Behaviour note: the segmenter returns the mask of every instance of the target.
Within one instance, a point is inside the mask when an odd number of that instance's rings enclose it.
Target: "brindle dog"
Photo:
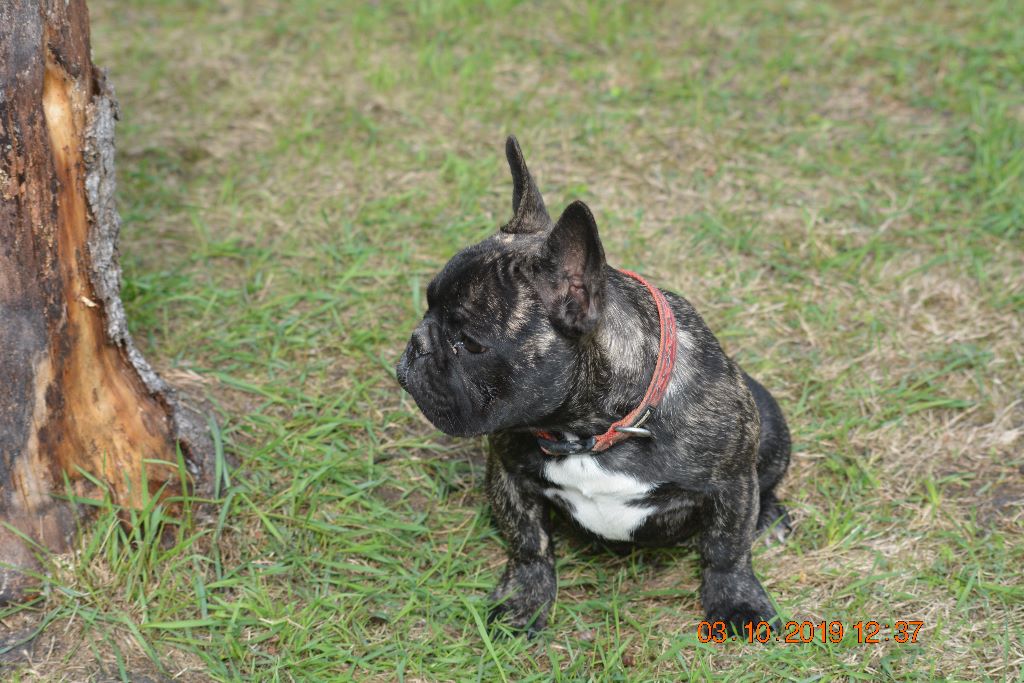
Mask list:
[[[731,360],[691,304],[676,294],[658,291],[638,277],[608,266],[593,215],[583,202],[572,202],[553,223],[514,137],[508,138],[506,152],[513,178],[513,219],[491,237],[456,254],[430,284],[427,291],[428,308],[397,365],[398,380],[433,424],[451,436],[492,435],[485,485],[495,520],[508,546],[508,563],[495,591],[491,617],[532,633],[544,627],[556,591],[551,509],[566,516],[583,531],[605,541],[669,546],[698,533],[702,570],[700,596],[709,621],[721,620],[738,629],[747,623],[776,622],[776,611],[751,566],[751,545],[756,534],[774,524],[779,532],[789,531],[788,515],[774,493],[790,462],[790,437],[782,412],[770,393]]]

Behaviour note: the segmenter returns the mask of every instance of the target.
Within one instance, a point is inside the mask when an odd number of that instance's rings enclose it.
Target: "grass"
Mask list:
[[[7,666],[12,679],[479,680],[881,679],[1021,680],[1024,657],[1024,402],[1024,66],[1024,13],[1017,2],[817,3],[470,2],[112,2],[91,2],[94,60],[109,69],[123,108],[118,134],[124,294],[137,340],[167,379],[212,403],[227,453],[238,463],[220,496],[171,543],[121,526],[115,508],[98,501],[98,524],[83,529],[78,555],[51,559],[51,577],[39,599],[0,611],[8,628],[42,629],[30,661]],[[489,524],[482,492],[482,441],[446,439],[428,425],[398,388],[391,369],[423,307],[425,284],[455,250],[496,230],[510,212],[510,185],[501,143],[516,132],[553,212],[578,197],[592,205],[613,264],[638,270],[692,300],[732,354],[779,397],[795,434],[794,462],[783,492],[797,527],[785,546],[757,547],[754,567],[788,619],[816,621],[924,620],[918,644],[715,645],[698,643],[697,563],[693,551],[644,551],[620,558],[561,541],[559,600],[542,639],[491,639],[482,625],[486,596],[503,564],[502,544]],[[152,501],[137,517],[169,520],[169,511]]]

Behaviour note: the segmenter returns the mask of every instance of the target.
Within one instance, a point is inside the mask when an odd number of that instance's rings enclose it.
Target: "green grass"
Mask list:
[[[32,661],[8,670],[15,679],[131,678],[141,674],[196,680],[465,680],[898,679],[1021,680],[1024,636],[1024,402],[1024,12],[1018,2],[858,3],[436,2],[121,2],[91,2],[94,60],[110,70],[123,110],[118,132],[124,293],[134,333],[150,360],[172,381],[214,403],[227,453],[239,463],[220,497],[172,543],[160,543],[151,524],[127,532],[110,504],[98,504],[99,523],[83,530],[79,555],[52,559],[52,576],[38,600],[0,611],[0,624],[44,626]],[[559,542],[559,599],[546,634],[535,641],[490,637],[481,624],[504,554],[482,498],[482,440],[449,440],[430,427],[398,388],[391,369],[420,313],[428,279],[455,250],[494,231],[510,213],[510,181],[501,152],[506,133],[516,132],[552,212],[581,197],[595,212],[611,263],[640,271],[692,300],[732,354],[779,397],[795,435],[795,458],[783,493],[797,526],[786,545],[756,549],[755,568],[787,618],[816,621],[925,620],[918,644],[715,645],[698,643],[697,557],[691,550],[639,552],[622,558]],[[152,501],[137,517],[167,520],[169,512]]]

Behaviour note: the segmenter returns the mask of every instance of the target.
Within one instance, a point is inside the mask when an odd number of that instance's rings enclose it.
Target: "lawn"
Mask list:
[[[108,68],[120,101],[118,168],[126,306],[137,342],[163,376],[209,406],[233,469],[217,500],[167,544],[146,524],[128,536],[108,507],[82,533],[80,553],[51,561],[53,577],[37,600],[0,610],[0,624],[42,629],[30,659],[0,670],[15,680],[364,680],[449,681],[760,679],[1021,680],[1024,650],[1024,7],[1018,2],[598,2],[241,0],[91,1],[94,62]],[[552,213],[579,197],[594,210],[609,259],[689,298],[737,361],[776,394],[794,431],[795,458],[782,492],[796,527],[785,545],[757,545],[754,568],[788,620],[844,623],[844,642],[765,645],[700,643],[697,556],[691,548],[612,555],[566,539],[559,543],[559,598],[546,631],[536,640],[490,637],[481,621],[505,556],[482,496],[484,440],[447,438],[430,426],[395,382],[393,367],[424,307],[426,283],[454,251],[491,233],[510,217],[511,182],[502,152],[506,134],[517,134]],[[917,643],[857,644],[853,624],[923,620]],[[165,515],[155,504],[140,516]]]

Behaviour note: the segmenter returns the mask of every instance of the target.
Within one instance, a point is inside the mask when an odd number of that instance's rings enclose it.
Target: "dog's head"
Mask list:
[[[513,218],[495,235],[456,254],[427,287],[428,310],[415,330],[396,368],[399,383],[412,395],[420,409],[436,427],[453,436],[468,436],[539,424],[565,402],[571,389],[571,375],[580,356],[581,343],[600,324],[605,290],[605,257],[594,218],[586,205],[578,201],[569,205],[556,222],[552,222],[514,136],[507,139],[506,153],[513,177]]]

